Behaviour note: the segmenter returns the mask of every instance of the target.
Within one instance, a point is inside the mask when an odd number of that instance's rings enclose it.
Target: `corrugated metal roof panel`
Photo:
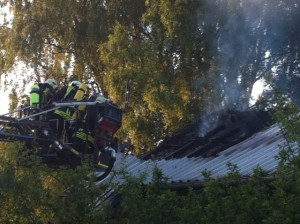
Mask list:
[[[157,167],[162,170],[163,174],[168,177],[170,183],[178,183],[196,181],[203,181],[203,177],[202,172],[205,170],[210,171],[213,177],[220,177],[225,176],[228,172],[228,162],[237,165],[241,175],[247,176],[253,174],[253,169],[259,166],[263,169],[269,172],[274,172],[278,164],[278,160],[275,158],[278,154],[280,150],[279,145],[283,145],[285,141],[283,136],[280,133],[280,128],[277,126],[273,126],[268,129],[260,132],[245,140],[219,153],[215,156],[205,158],[201,157],[191,157],[193,158],[184,157],[179,159],[169,160],[159,160],[155,161],[139,159],[133,156],[122,156],[118,153],[116,164],[114,169],[117,170],[122,167],[127,169],[128,173],[134,176],[138,176],[144,173],[148,173],[145,183],[151,182],[153,168]]]

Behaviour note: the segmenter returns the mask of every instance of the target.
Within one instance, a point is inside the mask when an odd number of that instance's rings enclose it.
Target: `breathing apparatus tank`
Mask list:
[[[76,93],[73,99],[79,101],[83,100],[86,94],[88,88],[87,84],[83,83],[79,86],[79,88]]]
[[[30,106],[39,107],[41,102],[40,103],[41,99],[41,93],[40,88],[38,84],[35,84],[31,86],[30,97]]]
[[[88,88],[87,84],[83,83],[79,86],[79,87],[73,99],[77,101],[81,101],[85,99]],[[78,109],[79,114],[83,113],[85,111],[86,107],[86,105],[80,105],[79,104]],[[72,117],[74,119],[78,118],[78,114],[76,113],[74,113]]]

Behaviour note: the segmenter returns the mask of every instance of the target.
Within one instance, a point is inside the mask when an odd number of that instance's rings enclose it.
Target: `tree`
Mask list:
[[[23,144],[9,143],[1,143],[0,154],[0,196],[1,202],[0,209],[0,223],[6,223],[10,222],[17,223],[72,223],[76,222],[85,223],[97,223],[105,217],[97,208],[98,201],[106,188],[105,185],[95,188],[95,183],[91,175],[92,169],[86,164],[75,169],[71,169],[66,167],[61,167],[58,169],[49,168],[42,164],[40,158],[35,155],[33,151],[29,151],[25,149]],[[86,178],[89,175],[91,179]]]
[[[72,78],[85,80],[96,76],[101,82],[103,67],[99,61],[96,48],[98,44],[106,39],[107,35],[107,19],[103,1],[63,1],[59,0],[53,1],[35,1],[19,0],[10,2],[13,15],[12,27],[2,27],[1,31],[2,35],[1,42],[2,55],[1,62],[3,66],[1,68],[3,73],[11,70],[16,60],[20,60],[30,67],[34,69],[34,74],[31,78],[40,82],[41,80],[51,76],[61,81],[65,81]]]
[[[123,90],[126,80],[131,80],[131,111],[125,117],[123,127],[138,149],[143,147],[152,148],[161,136],[171,133],[203,110],[201,106],[205,95],[209,96],[209,87],[204,87],[198,93],[195,82],[205,79],[199,74],[206,69],[209,57],[206,52],[202,52],[202,48],[206,43],[199,30],[197,21],[201,4],[197,1],[176,1],[175,5],[168,1],[146,1],[146,9],[138,19],[131,20],[126,24],[116,23],[108,40],[100,46],[100,57],[106,66],[105,84],[108,88],[110,95],[114,101],[119,103],[123,100],[120,94]]]

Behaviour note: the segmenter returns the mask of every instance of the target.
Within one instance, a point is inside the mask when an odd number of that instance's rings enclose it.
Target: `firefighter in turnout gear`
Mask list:
[[[55,96],[56,89],[58,88],[57,82],[53,79],[47,79],[43,85],[42,87],[43,91],[43,97],[46,97],[43,99],[46,104],[45,105],[46,108],[43,109],[47,109],[52,106],[51,105]]]
[[[79,87],[74,97],[74,100],[77,101],[87,100],[88,98],[88,88],[87,84],[83,83],[79,86]],[[86,108],[86,106],[85,105],[81,105],[77,107],[76,106],[76,110],[72,115],[72,119],[77,119],[75,120],[81,119],[83,118]]]
[[[86,117],[86,109],[87,109],[86,105],[80,105],[76,107],[76,111],[73,113],[72,118],[75,122],[70,128],[69,132],[69,136],[76,147],[79,151],[83,151],[88,153],[92,153],[94,149],[93,144],[94,146],[94,138],[92,132],[91,134],[91,129],[87,128]],[[81,84],[74,97],[74,100],[80,101],[84,100],[88,100],[88,86],[84,83],[82,84]]]
[[[64,86],[56,92],[55,97],[55,101],[68,101],[73,100],[74,97],[78,89],[81,84],[81,82],[76,80],[77,81],[72,81],[68,86]]]
[[[95,159],[95,164],[105,169],[109,166],[106,164],[109,164],[108,159],[111,156],[108,156],[109,152],[106,152],[104,149],[108,144],[110,136],[108,134],[104,137],[109,139],[102,139],[99,135],[97,127],[103,120],[102,114],[104,112],[100,109],[99,105],[110,101],[102,95],[98,93],[99,94],[94,94],[90,97],[90,101],[96,102],[96,105],[87,106],[84,114],[82,118],[78,120],[80,124],[78,129],[73,133],[72,137],[74,144],[78,150],[82,152],[92,154],[90,153],[95,153],[98,155]],[[95,142],[95,137],[97,140]],[[97,139],[101,138],[101,140]]]
[[[73,119],[72,118],[72,114],[74,113],[74,108],[64,107],[64,108],[60,108],[55,110],[53,114],[51,115],[50,120],[52,120],[56,121],[57,136],[59,139],[63,137],[62,135],[63,131],[68,129],[68,123],[64,121]],[[73,81],[67,86],[65,86],[60,89],[56,92],[55,100],[58,102],[69,101],[73,101],[76,94],[82,82],[78,81]]]
[[[32,108],[33,113],[36,113],[51,108],[53,100],[54,100],[55,96],[55,91],[57,88],[57,82],[53,79],[48,79],[43,83],[37,83],[32,86],[31,85],[30,100],[30,105]],[[35,118],[38,119],[38,117]]]
[[[102,167],[103,168],[107,168],[107,163],[108,165],[107,159],[107,155],[106,151],[102,150],[104,151],[99,150],[98,159],[98,165]],[[96,111],[96,113],[91,111],[88,112],[95,115],[96,121],[98,125],[103,121],[102,112],[100,111]],[[108,99],[101,94],[99,94],[96,99],[95,101],[99,104],[103,104],[104,103],[109,102],[109,99]],[[106,141],[109,139],[105,139],[105,144],[100,147],[105,147],[106,143],[107,145]],[[90,125],[95,125],[91,123],[90,123]],[[109,136],[105,136],[109,138],[111,137]],[[93,128],[95,127],[90,127]]]

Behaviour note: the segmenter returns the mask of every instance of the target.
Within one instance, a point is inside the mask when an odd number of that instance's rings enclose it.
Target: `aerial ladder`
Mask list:
[[[33,150],[41,159],[41,161],[51,167],[67,166],[74,168],[82,164],[86,160],[90,160],[95,170],[96,181],[102,180],[109,174],[113,167],[116,159],[116,152],[118,149],[118,140],[114,135],[122,125],[122,116],[125,110],[108,100],[104,102],[100,103],[93,100],[82,100],[80,101],[75,101],[53,102],[51,108],[46,110],[41,110],[32,106],[22,106],[10,112],[0,115],[0,141],[4,141],[8,142],[15,141],[20,141],[25,142],[26,150]],[[71,109],[76,112],[81,107],[86,107],[87,112],[85,116],[85,126],[80,125],[77,118],[64,121],[63,136],[57,136],[57,120],[48,118],[51,113],[58,109],[66,108]],[[85,144],[79,144],[75,139],[68,137],[68,132],[74,132],[79,129],[79,126],[86,131],[89,135],[93,137],[92,145],[87,149]],[[90,83],[94,92],[101,93],[98,83]],[[127,90],[129,89],[129,85],[127,85]],[[127,99],[128,90],[126,96],[126,101]]]

